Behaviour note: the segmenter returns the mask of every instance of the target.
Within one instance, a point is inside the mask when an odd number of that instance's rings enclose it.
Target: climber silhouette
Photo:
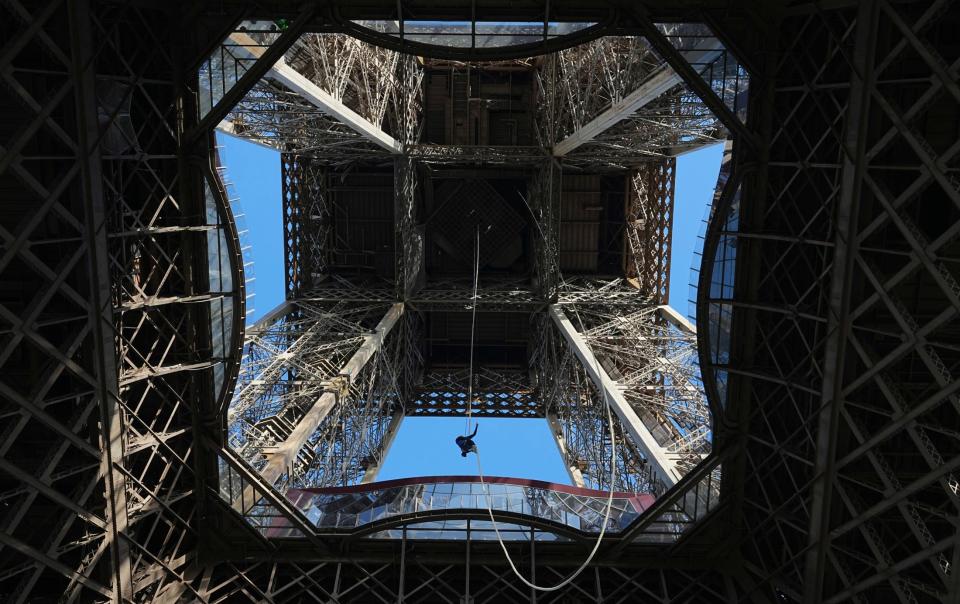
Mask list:
[[[476,446],[472,439],[476,436],[478,429],[478,425],[476,425],[472,434],[468,436],[458,436],[455,440],[456,444],[461,450],[461,456],[466,457],[469,452],[477,452]]]

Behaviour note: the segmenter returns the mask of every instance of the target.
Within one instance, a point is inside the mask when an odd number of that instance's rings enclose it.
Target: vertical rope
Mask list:
[[[488,514],[505,557],[514,574],[529,588],[544,592],[553,592],[561,589],[569,584],[586,569],[596,555],[609,523],[616,479],[617,454],[613,419],[606,391],[600,388],[607,414],[611,443],[611,464],[609,490],[603,521],[598,537],[589,555],[576,571],[559,584],[545,587],[537,585],[528,580],[519,572],[506,547],[493,514],[489,488],[485,481],[478,448],[475,447],[473,451],[476,456],[478,474],[484,493]],[[479,257],[479,224],[476,229],[474,280],[473,287],[468,379],[468,393],[466,426],[465,437],[470,434],[472,415],[473,389],[473,365],[475,338],[475,325],[478,291]],[[548,177],[548,199],[552,199],[552,177]],[[599,359],[595,358],[595,362],[599,371]],[[545,239],[542,228],[539,233]],[[555,271],[560,274],[558,264]],[[537,222],[538,230],[541,225]]]
[[[532,589],[545,592],[552,592],[561,589],[572,582],[576,577],[584,571],[596,555],[609,523],[616,478],[616,465],[617,461],[615,436],[612,415],[606,391],[601,388],[606,409],[611,441],[611,466],[609,492],[603,521],[600,532],[592,550],[586,559],[576,571],[559,584],[546,587],[537,585],[526,579],[519,571],[509,554],[501,535],[493,514],[488,485],[485,482],[478,449],[474,450],[477,460],[478,475],[483,488],[489,516],[499,543],[509,565],[516,576],[526,585]],[[597,359],[597,365],[599,370],[599,363]]]
[[[499,543],[509,565],[516,576],[526,585],[532,589],[545,592],[552,592],[561,589],[570,583],[587,568],[595,556],[602,541],[609,523],[616,480],[616,466],[617,460],[615,435],[611,409],[606,391],[600,387],[607,415],[611,444],[611,465],[609,491],[605,512],[599,535],[589,555],[576,571],[559,584],[546,587],[537,585],[526,579],[519,571],[509,554],[501,535],[493,514],[489,488],[485,481],[478,448],[475,447],[473,451],[476,456],[478,475],[483,488],[489,516]],[[475,262],[469,364],[469,379],[466,435],[470,434],[473,392],[473,365],[476,307],[478,287],[479,257],[479,224],[476,231]],[[595,357],[596,366],[599,372],[599,359]]]
[[[471,432],[472,409],[473,395],[473,368],[474,348],[475,326],[478,290],[479,256],[479,223],[476,228],[474,278],[473,285],[471,327],[469,357],[468,385],[467,415],[465,436],[469,436]]]

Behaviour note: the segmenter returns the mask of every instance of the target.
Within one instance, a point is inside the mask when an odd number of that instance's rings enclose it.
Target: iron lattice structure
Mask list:
[[[597,356],[600,367],[625,388],[625,395],[643,423],[680,467],[680,474],[686,474],[710,452],[710,412],[702,396],[699,373],[691,344],[695,336],[689,324],[670,324],[655,307],[631,310],[579,303],[563,308]],[[562,337],[547,325],[543,325],[542,334],[545,360],[540,361],[539,383],[549,386],[542,389],[548,411],[562,427],[567,462],[586,474],[583,481],[600,489],[609,488],[609,435],[595,427],[605,421],[603,396],[572,351],[562,344]],[[617,489],[661,494],[665,488],[652,474],[629,437],[621,428],[615,436],[620,444]]]
[[[384,314],[384,305],[361,306],[354,304],[299,304],[285,304],[262,324],[247,330],[242,368],[227,418],[229,446],[258,470],[264,467],[264,454],[289,438],[317,399],[330,388],[343,388],[337,382],[340,369],[363,344],[363,336],[374,324],[370,318]],[[358,460],[365,464],[378,463],[383,456],[377,451],[392,416],[402,411],[402,401],[409,397],[409,386],[401,381],[403,359],[399,358],[403,335],[400,327],[384,345],[382,351],[337,398],[334,408],[302,443],[285,479],[287,485],[335,486],[355,483],[363,472]]]
[[[595,168],[603,166],[634,167],[653,157],[672,157],[684,150],[693,149],[724,138],[722,125],[708,107],[677,78],[661,83],[651,99],[636,94],[650,87],[651,76],[663,68],[663,60],[644,37],[606,37],[545,57],[538,71],[537,84],[544,100],[536,135],[543,146],[563,148],[569,167]],[[632,110],[626,110],[617,122],[598,122],[611,108],[635,106],[641,98],[645,103]],[[686,43],[692,48],[715,35],[701,26],[694,32],[700,36]],[[693,29],[691,25],[662,25],[661,30],[675,36]]]
[[[695,370],[694,333],[650,338],[645,326],[660,322],[655,305],[666,301],[674,172],[676,145],[701,144],[720,128],[700,103],[705,122],[653,122],[649,112],[680,110],[693,96],[676,77],[638,111],[617,109],[618,102],[664,67],[643,38],[605,38],[545,58],[479,63],[417,61],[340,34],[302,36],[278,65],[231,111],[227,131],[243,137],[285,149],[283,168],[288,295],[291,300],[404,300],[430,324],[424,338],[462,339],[464,313],[455,312],[472,306],[469,271],[425,256],[429,254],[471,258],[474,237],[459,215],[466,210],[484,231],[479,262],[486,269],[532,218],[538,263],[525,269],[535,278],[485,274],[476,305],[493,314],[481,322],[515,325],[538,320],[562,286],[564,269],[623,275],[580,282],[579,299],[612,316],[629,308],[641,319],[620,335],[635,350],[635,366],[615,379],[627,389],[656,391],[652,398],[640,394],[622,405],[625,413],[643,415],[642,429],[658,431],[658,446],[703,456],[710,448],[687,446],[689,422],[670,428],[676,418],[660,411],[668,407],[699,406],[694,415],[708,435],[710,415],[700,387],[689,381],[695,395],[677,398],[668,384]],[[530,185],[518,213],[482,169],[449,181],[446,171],[490,164],[491,157],[476,150],[515,149],[526,128],[538,131],[531,143],[571,136],[612,109],[647,127],[643,148],[626,138],[599,164],[608,176],[566,177],[545,158],[553,144],[537,147],[522,178]],[[256,355],[241,364],[264,396],[251,410],[243,387],[230,406],[251,415],[244,428],[254,442],[271,442],[246,458],[258,468],[291,433],[319,391],[299,388],[291,401],[279,395],[292,374],[261,367]],[[395,379],[423,380],[405,410],[447,418],[467,413],[468,373],[462,357],[448,361],[449,347],[422,353],[417,345],[404,349],[391,368]],[[546,369],[534,362],[492,352],[500,364],[480,367],[475,385],[480,416],[545,417],[552,403],[540,399],[559,396],[529,382],[529,375]],[[553,411],[554,420],[583,436],[560,449],[571,468],[589,458],[598,465],[610,456],[601,397],[588,397],[592,420]],[[260,104],[268,87],[295,96],[315,114],[357,115],[359,119],[337,127],[366,139],[369,149],[352,148],[349,153],[325,140],[331,129],[317,127],[289,104],[266,105],[264,127],[257,130],[248,109]],[[624,489],[661,492],[696,463],[671,464],[666,485],[651,479],[646,457],[623,437],[626,461],[621,473]],[[333,372],[345,361],[317,342],[304,347],[299,343],[275,353],[286,362],[308,365],[314,349]],[[497,131],[480,133],[481,124],[495,121],[507,104],[514,144],[489,145]],[[611,208],[595,234],[579,226],[580,216],[612,202],[626,205]],[[339,402],[331,418],[365,405],[360,398]],[[611,283],[620,283],[621,307],[604,304]],[[584,233],[600,250],[593,259],[589,249],[570,249]],[[539,107],[513,105],[512,97],[543,99]],[[599,186],[603,177],[616,182],[607,192],[575,189]],[[458,131],[458,119],[472,116],[474,133]],[[331,430],[347,430],[346,420],[325,419]],[[330,91],[333,101],[309,94],[311,86]],[[569,169],[581,172],[591,164],[571,159]],[[593,466],[591,484],[600,486],[601,465]],[[600,240],[609,235],[618,249],[606,250]],[[602,253],[614,258],[613,265],[600,266]],[[282,431],[273,416],[288,416]],[[245,34],[232,34],[229,43],[242,42]],[[234,55],[259,53],[242,46]],[[442,143],[428,142],[445,129]],[[320,453],[331,465],[343,462]],[[265,436],[260,421],[272,430]]]
[[[428,47],[421,37],[398,34],[419,20],[465,18],[460,9],[417,3],[273,3],[264,7],[237,0],[170,7],[168,3],[63,2],[0,3],[0,599],[14,601],[952,601],[957,599],[957,10],[950,2],[644,3],[554,1],[546,13],[477,0],[472,17],[480,23],[543,20],[545,35],[518,39],[518,45]],[[493,186],[502,203],[521,212],[538,235],[529,237],[533,262],[485,277],[483,333],[498,335],[513,325],[507,315],[539,315],[537,353],[581,382],[564,400],[598,400],[591,371],[630,373],[653,370],[620,352],[637,333],[604,318],[633,316],[665,294],[647,258],[663,259],[663,243],[642,252],[624,236],[619,257],[600,247],[585,258],[570,254],[582,237],[563,231],[575,217],[563,200],[624,197],[624,216],[603,216],[595,224],[663,220],[652,208],[646,215],[626,203],[633,191],[664,191],[671,153],[665,144],[643,155],[661,175],[611,182],[612,173],[642,167],[635,154],[610,151],[648,141],[632,130],[662,119],[677,132],[718,119],[735,143],[704,241],[697,304],[701,377],[713,406],[712,451],[623,534],[611,538],[592,567],[564,590],[543,598],[527,590],[507,569],[495,543],[470,518],[461,541],[425,541],[403,526],[401,540],[319,536],[268,483],[351,482],[372,473],[387,447],[396,401],[453,374],[430,360],[457,350],[421,346],[439,333],[455,334],[462,309],[471,302],[429,221],[432,192],[451,169],[495,165],[501,178],[525,183],[523,201],[510,196],[518,185]],[[529,77],[531,96],[559,81],[548,72],[588,55],[606,34],[633,36],[639,67],[654,64],[650,50],[670,67],[679,104],[632,113],[556,159],[570,132],[500,114],[487,135],[512,144],[445,143],[426,139],[432,105],[424,68],[396,51],[436,57],[435,62],[514,62],[518,55],[546,54]],[[286,151],[285,227],[300,229],[288,238],[288,295],[293,305],[261,332],[244,331],[243,262],[229,202],[213,161],[211,131],[219,125]],[[291,366],[276,380],[284,412],[267,417],[310,415],[295,402],[301,386],[347,409],[309,432],[307,450],[329,452],[334,463],[297,449],[272,482],[226,445],[230,397],[262,388],[250,374],[310,333],[309,312],[358,312],[347,336],[327,340],[334,370]],[[517,562],[537,582],[552,583],[567,574],[588,546],[530,539],[508,545]],[[344,112],[336,120],[271,71],[283,56],[291,69],[312,69],[332,97],[399,144],[397,153],[361,134],[362,124]],[[336,245],[338,204],[349,204],[349,178],[329,178],[347,166],[382,192],[367,225]],[[556,414],[563,446],[576,452],[579,424],[597,419],[545,403],[531,413]],[[281,544],[247,521],[289,519],[301,536]],[[304,33],[341,36],[320,55],[298,42]],[[386,49],[351,58],[345,32]],[[583,73],[584,82],[643,76],[614,68]],[[570,37],[549,35],[549,22],[590,21]],[[649,476],[650,457],[623,455],[633,476]],[[420,78],[423,104],[391,105]],[[521,354],[510,347],[488,351],[506,369]],[[608,458],[569,454],[579,472]],[[683,436],[684,455],[702,455],[693,430]],[[494,68],[478,85],[491,91],[504,84]],[[314,60],[329,50],[338,57],[332,72]],[[464,121],[484,115],[448,99]],[[653,320],[647,327],[668,340],[674,328]],[[695,95],[714,117],[687,113]],[[376,85],[345,76],[393,64],[370,74]],[[677,406],[667,416],[682,424],[690,407]],[[621,437],[640,427],[618,418]],[[348,432],[331,425],[342,420],[362,428]],[[364,30],[362,20],[398,25]],[[449,64],[448,86],[464,80]],[[724,44],[704,47],[704,30]],[[636,279],[648,302],[637,306]],[[283,30],[255,19],[282,19]]]

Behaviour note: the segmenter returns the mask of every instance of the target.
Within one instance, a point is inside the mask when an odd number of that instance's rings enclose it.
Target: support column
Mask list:
[[[555,443],[572,482],[576,487],[585,488],[582,471],[574,464],[570,458],[563,432],[562,426],[556,413],[547,413],[546,418],[550,429],[553,435]]]
[[[407,155],[394,161],[394,180],[395,196],[394,201],[395,223],[395,254],[397,263],[395,273],[397,293],[400,299],[408,299],[421,289],[425,283],[424,254],[424,234],[423,227],[417,224],[417,189],[418,181],[415,161]]]
[[[546,300],[555,298],[559,285],[557,281],[558,274],[557,227],[556,218],[560,212],[560,201],[562,185],[562,169],[558,161],[550,161],[543,164],[529,184],[531,212],[537,224],[534,233],[535,271],[534,276],[536,288]]]
[[[669,300],[669,268],[671,252],[676,166],[676,158],[665,158],[657,162],[647,162],[636,168],[628,176],[627,181],[623,261],[625,277],[645,295],[662,304]]]
[[[405,600],[405,582],[406,560],[407,538],[407,528],[405,525],[402,529],[401,549],[399,573],[399,580],[397,604],[403,604]]]
[[[90,10],[89,1],[78,0],[70,3],[69,15],[71,40],[72,76],[76,83],[75,96],[76,102],[85,234],[89,257],[89,287],[92,372],[96,377],[95,391],[99,409],[100,474],[103,478],[105,506],[105,543],[109,546],[112,574],[111,602],[124,602],[134,596],[130,550],[127,538],[129,523],[125,477],[120,468],[124,458],[123,435],[125,431],[124,419],[120,404],[119,384],[117,376],[116,339],[111,292],[112,288],[108,256],[107,227],[96,95]]]
[[[393,415],[389,424],[384,434],[375,463],[366,469],[362,478],[359,484],[368,484],[376,481],[383,464],[397,435],[404,416],[403,411],[398,411]]]
[[[622,387],[607,374],[585,340],[569,320],[562,308],[555,304],[549,306],[550,316],[596,386],[604,395],[623,425],[632,442],[643,454],[657,478],[668,488],[672,487],[679,479],[675,464],[666,451],[657,441],[622,394]]]
[[[333,381],[337,383],[337,390],[326,392],[320,396],[298,423],[289,436],[270,453],[268,461],[261,474],[268,483],[274,484],[283,473],[290,470],[300,450],[335,405],[339,397],[347,395],[350,387],[366,365],[382,347],[383,343],[404,312],[404,305],[396,302],[388,311],[375,328],[374,332],[365,336],[364,341]],[[252,489],[250,493],[244,493],[239,501],[253,501]]]
[[[834,242],[829,298],[828,331],[824,352],[820,413],[817,420],[815,470],[811,493],[809,536],[804,571],[804,602],[818,602],[823,592],[829,546],[833,484],[836,479],[836,444],[843,398],[845,361],[850,329],[850,312],[857,243],[859,205],[863,187],[863,175],[866,169],[865,154],[877,34],[878,3],[861,1],[857,16],[857,27],[843,145],[844,156],[839,193],[836,199]]]

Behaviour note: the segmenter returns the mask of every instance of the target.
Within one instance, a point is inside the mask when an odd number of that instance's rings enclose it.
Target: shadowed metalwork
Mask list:
[[[960,435],[957,244],[960,196],[957,135],[960,13],[952,2],[633,2],[614,0],[531,2],[218,2],[3,1],[0,6],[0,601],[222,602],[377,601],[937,602],[958,600]],[[605,543],[594,564],[560,593],[535,597],[508,571],[486,519],[413,516],[364,536],[324,533],[283,490],[373,482],[404,414],[463,415],[469,310],[477,305],[478,414],[547,418],[573,481],[600,487],[612,453],[597,413],[604,392],[617,400],[618,489],[659,496]],[[245,329],[248,274],[211,132],[215,129],[282,151],[287,304]],[[665,303],[676,154],[724,138],[732,142],[703,241],[694,335]],[[589,546],[530,514],[498,510],[514,561],[538,584],[560,581]],[[441,208],[451,180],[478,182],[474,209],[491,199],[524,224],[499,239],[478,229],[483,220]],[[456,229],[490,247],[474,301],[468,255]]]

